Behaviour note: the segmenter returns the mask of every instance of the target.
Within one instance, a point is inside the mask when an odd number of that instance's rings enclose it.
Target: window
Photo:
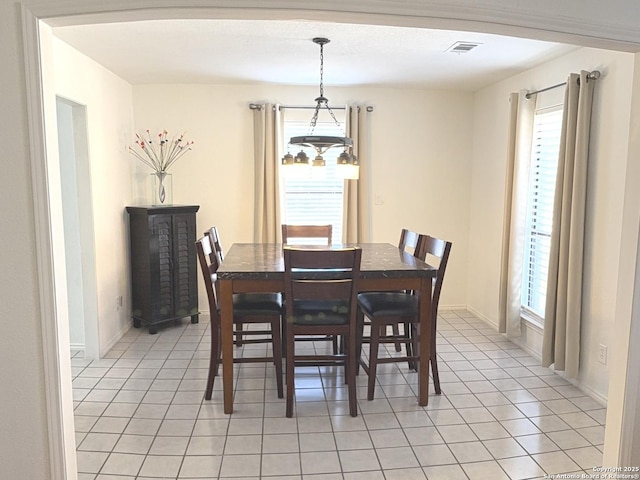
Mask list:
[[[523,269],[522,294],[521,302],[524,316],[540,323],[544,320],[550,247],[550,240],[553,216],[553,208],[562,119],[562,107],[559,106],[537,111],[534,118],[534,125],[528,191]]]
[[[341,153],[340,149],[333,148],[326,152],[323,156],[327,164],[324,168],[317,167],[322,175],[310,168],[311,172],[303,177],[283,174],[282,183],[284,190],[281,215],[283,223],[296,224],[332,224],[333,243],[341,243],[342,237],[343,199],[344,179],[336,175],[336,158]],[[292,136],[300,136],[309,134],[309,122],[284,120],[284,144],[286,145]],[[344,132],[334,123],[322,123],[318,122],[313,134],[343,136]],[[316,155],[315,150],[311,148],[303,148],[311,161]],[[300,147],[292,145],[289,152],[295,155]]]

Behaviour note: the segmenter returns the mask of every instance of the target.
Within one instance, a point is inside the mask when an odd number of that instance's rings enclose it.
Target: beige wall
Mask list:
[[[133,135],[132,118],[133,102],[131,85],[53,36],[53,57],[55,94],[86,106],[91,181],[92,207],[94,220],[93,225],[82,225],[94,239],[96,265],[98,329],[101,355],[105,354],[130,326],[130,274],[128,266],[128,218],[123,209],[133,201],[133,166],[127,148]],[[50,149],[51,170],[57,169],[57,147]],[[53,189],[52,210],[60,210],[60,205]],[[124,296],[123,308],[117,308],[116,296]],[[49,98],[48,106],[56,108]]]
[[[464,93],[385,88],[331,88],[326,92],[334,106],[350,101],[375,106],[371,118],[372,143],[370,165],[372,180],[371,194],[383,196],[383,205],[372,205],[372,241],[398,243],[400,230],[404,227],[442,237],[454,243],[441,303],[445,306],[466,306],[469,199],[471,144],[472,94]],[[216,224],[220,230],[224,249],[228,249],[232,243],[253,241],[253,122],[248,103],[266,99],[287,105],[309,105],[318,92],[312,87],[191,85],[154,85],[134,87],[135,121],[137,130],[187,132],[187,138],[195,141],[194,148],[172,167],[175,203],[201,205],[197,218],[199,233]],[[143,191],[150,169],[137,161],[138,188]],[[200,309],[207,310],[206,296],[202,285],[200,291]]]
[[[611,348],[617,289],[618,262],[622,231],[622,212],[624,193],[634,56],[629,54],[585,48],[506,80],[477,92],[475,100],[473,179],[471,202],[471,225],[469,259],[469,279],[468,304],[471,309],[496,325],[498,321],[498,291],[503,213],[508,111],[508,96],[510,92],[525,89],[533,90],[565,81],[569,72],[598,69],[604,74],[597,84],[593,107],[590,153],[583,295],[583,313],[580,385],[603,399],[608,398],[608,368],[597,361],[598,345],[603,344]],[[535,333],[529,331],[531,346],[538,343]]]

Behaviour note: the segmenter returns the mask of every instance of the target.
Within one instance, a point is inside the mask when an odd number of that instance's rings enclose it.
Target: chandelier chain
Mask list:
[[[315,129],[317,123],[319,112],[323,104],[326,108],[334,122],[340,128],[340,124],[334,113],[328,103],[328,99],[324,95],[324,84],[323,80],[324,70],[324,43],[319,42],[320,48],[320,73],[319,96],[316,100],[317,103],[310,124],[309,131],[309,135],[312,135]]]

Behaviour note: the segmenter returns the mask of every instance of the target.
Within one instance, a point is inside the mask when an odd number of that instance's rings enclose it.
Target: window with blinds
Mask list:
[[[302,177],[283,174],[282,184],[284,190],[281,215],[283,223],[292,224],[332,224],[332,243],[341,243],[342,237],[343,199],[344,179],[336,176],[336,160],[341,151],[340,149],[331,149],[323,155],[326,162],[326,167],[309,168],[309,174]],[[308,135],[309,126],[308,122],[294,121],[284,121],[284,144],[286,145],[292,136]],[[324,123],[318,122],[314,130],[314,134],[341,136],[345,133],[334,123]],[[316,155],[314,148],[303,148],[311,161]],[[288,150],[294,155],[300,150],[299,146],[291,145]]]
[[[525,247],[523,266],[522,297],[521,301],[524,315],[541,323],[544,319],[547,285],[547,277],[549,260],[555,186],[556,180],[562,118],[562,107],[556,107],[535,112],[528,194],[526,220]]]

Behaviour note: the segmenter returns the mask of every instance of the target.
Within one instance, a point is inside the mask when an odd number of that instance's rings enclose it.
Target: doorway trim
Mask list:
[[[68,334],[59,322],[56,312],[56,273],[53,268],[54,238],[52,229],[47,162],[44,102],[39,28],[41,22],[53,25],[80,24],[130,20],[133,14],[136,20],[170,18],[298,19],[435,28],[464,29],[550,40],[625,51],[639,51],[640,41],[637,30],[618,26],[585,24],[578,21],[568,23],[550,12],[534,16],[518,10],[494,7],[416,2],[407,2],[401,6],[397,3],[360,1],[347,3],[331,0],[324,3],[322,9],[300,6],[296,0],[270,0],[266,6],[264,1],[223,0],[204,2],[200,0],[112,0],[106,4],[101,0],[68,0],[62,3],[37,1],[21,4],[28,125],[35,226],[39,234],[35,238],[42,333],[51,480],[77,479],[74,434]]]

